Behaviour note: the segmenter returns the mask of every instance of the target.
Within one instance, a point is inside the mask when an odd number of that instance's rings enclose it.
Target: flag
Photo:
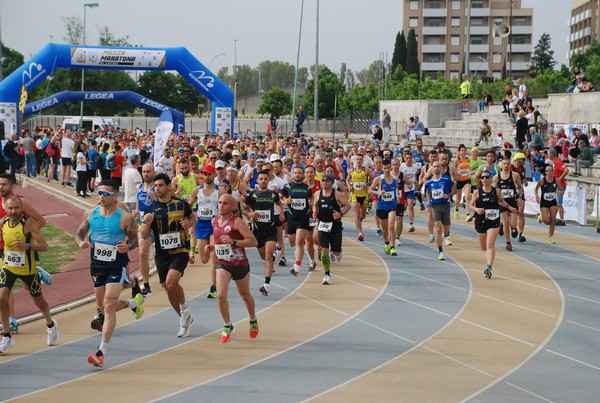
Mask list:
[[[173,127],[173,118],[171,112],[168,110],[164,110],[161,114],[158,122],[154,140],[153,153],[154,163],[155,169],[158,168],[160,159],[162,158],[167,141],[172,131]]]

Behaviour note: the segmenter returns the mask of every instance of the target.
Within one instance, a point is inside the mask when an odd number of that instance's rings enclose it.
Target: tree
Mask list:
[[[319,94],[318,105],[320,118],[333,118],[335,109],[336,98],[342,97],[345,92],[345,85],[339,80],[338,76],[325,66],[321,65],[319,67]],[[306,105],[305,109],[309,115],[313,115],[314,103],[314,79],[308,82],[306,88],[306,95],[304,103]]]
[[[553,71],[554,67],[557,63],[553,56],[554,52],[551,48],[551,39],[549,34],[543,33],[534,49],[532,57],[532,62],[530,68],[530,75],[534,77],[539,74],[548,71]]]
[[[99,42],[99,46],[110,46],[129,47],[133,46],[129,41],[129,35],[121,38],[116,38],[109,30],[106,26],[99,30],[99,36],[100,34]]]
[[[365,87],[369,85],[378,83],[383,80],[384,74],[384,62],[380,59],[372,62],[368,69],[364,69],[356,73],[356,78],[361,86]]]
[[[407,45],[405,36],[403,31],[400,31],[397,35],[393,54],[392,59],[391,71],[395,72],[397,67],[401,65],[404,70],[405,66],[407,57]]]
[[[16,70],[24,64],[24,56],[17,51],[11,48],[6,47],[1,43],[2,49],[3,61],[1,59],[3,76],[6,77]]]
[[[66,44],[79,45],[83,43],[83,24],[81,20],[78,16],[72,16],[68,17],[60,17],[67,31],[63,39]]]
[[[263,114],[273,115],[279,117],[288,113],[292,108],[292,98],[289,93],[280,88],[272,88],[272,89],[264,93],[261,100],[261,103],[256,113]]]
[[[408,34],[407,43],[406,59],[405,70],[408,74],[415,74],[418,78],[420,75],[420,64],[418,60],[418,45],[414,29],[411,29]]]

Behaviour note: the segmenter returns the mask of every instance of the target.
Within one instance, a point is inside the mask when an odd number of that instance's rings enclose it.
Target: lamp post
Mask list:
[[[86,14],[87,8],[95,8],[99,7],[99,3],[85,3],[83,13],[83,46],[87,45],[86,44]],[[82,68],[81,77],[81,91],[83,94],[84,90],[85,70],[86,69]],[[80,103],[80,118],[79,127],[81,128],[83,124],[83,100]]]
[[[237,82],[238,84],[237,75],[237,39],[234,39],[234,64],[233,68],[234,72],[234,108],[233,113],[235,117],[235,112],[237,108]]]
[[[226,53],[221,53],[216,55],[210,60],[210,61],[208,65],[208,70],[212,72],[211,67],[213,61],[218,57],[226,55]],[[210,112],[212,117],[212,102],[209,98],[208,101],[208,109]],[[198,113],[199,118],[200,117],[200,113]]]

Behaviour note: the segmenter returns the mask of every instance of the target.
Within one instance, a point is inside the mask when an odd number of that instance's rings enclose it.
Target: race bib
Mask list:
[[[94,243],[94,254],[93,256],[95,260],[106,262],[115,262],[117,255],[117,250],[116,246],[99,243]]]
[[[394,199],[394,193],[393,191],[391,192],[386,192],[381,196],[382,200],[382,201],[386,202],[393,201]]]
[[[145,212],[141,211],[139,211],[138,214],[138,223],[140,226],[143,225],[143,218],[145,214]]]
[[[326,222],[320,221],[318,225],[318,231],[325,232],[330,232],[332,228],[333,224],[333,222]]]
[[[485,209],[485,219],[490,221],[497,220],[500,216],[500,214],[499,209]]]
[[[403,191],[401,189],[397,189],[396,191],[396,195],[398,199],[401,199],[402,197]]]
[[[220,259],[229,261],[233,259],[233,252],[232,248],[230,244],[216,244],[215,247],[215,252],[217,259]]]
[[[309,219],[309,225],[310,227],[314,227],[318,225],[319,224],[319,220],[318,219],[310,218]]]
[[[5,254],[4,261],[7,265],[15,267],[24,267],[25,265],[26,260],[25,253],[21,251],[19,251],[5,250]]]
[[[544,200],[547,201],[552,201],[556,199],[556,194],[555,192],[551,192],[549,193],[545,193],[544,196]]]
[[[159,236],[159,240],[161,248],[166,250],[171,249],[175,249],[181,246],[181,241],[180,237],[179,232],[175,233],[161,234]]]
[[[467,169],[462,169],[461,171],[460,169],[459,175],[462,177],[468,177],[469,175],[469,170]]]
[[[433,199],[439,200],[437,199],[442,199],[444,195],[443,189],[434,189],[431,191],[432,199]]]
[[[505,198],[510,198],[514,197],[515,191],[514,193],[514,189],[501,189],[501,192],[502,198],[507,199]]]
[[[258,216],[256,220],[258,222],[265,223],[269,223],[272,221],[271,216],[271,211],[269,210],[257,210]]]
[[[353,185],[354,190],[360,191],[364,190],[366,182],[354,182]]]
[[[214,213],[213,208],[212,206],[199,206],[197,213],[198,218],[203,219],[210,219],[214,217]]]
[[[291,206],[292,209],[297,210],[304,210],[306,207],[306,199],[292,199]]]

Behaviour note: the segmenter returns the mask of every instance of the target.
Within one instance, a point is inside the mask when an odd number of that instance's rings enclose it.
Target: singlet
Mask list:
[[[196,187],[196,183],[194,175],[192,173],[188,178],[184,178],[180,173],[177,177],[178,183],[178,187],[183,189],[183,191],[179,193],[178,197],[187,202],[189,202],[192,191]]]
[[[10,271],[16,275],[31,275],[37,273],[37,266],[35,263],[35,254],[32,249],[23,251],[17,250],[12,247],[13,243],[17,240],[21,240],[27,243],[31,243],[31,235],[24,233],[24,227],[27,217],[22,217],[20,221],[12,228],[9,223],[9,217],[4,217],[2,227],[3,238],[5,243],[4,254],[2,261],[2,268]]]
[[[313,195],[318,191],[321,189],[321,182],[317,180],[315,180],[315,182],[312,188],[311,189],[309,184],[309,187]]]
[[[311,207],[309,203],[309,199],[313,195],[307,184],[301,183],[289,182],[284,185],[280,191],[280,194],[286,197],[291,197],[292,200],[287,213],[288,218],[299,220],[306,219],[309,215],[311,211]]]
[[[400,171],[399,174],[396,178],[397,187],[396,192],[397,203],[400,204],[404,205],[406,201],[406,196],[404,190],[405,183],[404,180],[404,174]]]
[[[352,180],[352,192],[355,197],[363,197],[367,196],[367,187],[368,177],[363,167],[363,169],[359,172],[355,170],[352,173],[351,182]]]
[[[315,169],[315,180],[321,181],[324,175],[325,175],[325,171],[321,172],[317,172]]]
[[[478,184],[476,180],[475,179],[475,175],[481,165],[483,165],[483,161],[481,159],[477,158],[478,159],[470,159],[469,162],[471,170],[471,185],[476,187]]]
[[[413,191],[416,187],[415,182],[416,184],[416,177],[419,171],[419,168],[415,165],[408,166],[404,163],[400,166],[400,170],[412,183],[412,187],[407,187],[409,186],[405,184],[405,192]]]
[[[336,191],[332,189],[330,196],[325,196],[322,191],[319,195],[318,204],[317,202],[318,210],[318,216],[319,221],[325,222],[329,222],[340,221],[338,220],[334,220],[333,216],[333,212],[336,211],[340,212],[341,210],[337,201],[336,196]]]
[[[470,175],[469,172],[471,164],[469,160],[465,159],[458,161],[458,169],[459,181],[466,181],[470,179]]]
[[[344,173],[344,178],[347,178],[348,174],[348,163],[346,158],[343,158],[341,164],[340,164]]]
[[[496,188],[492,186],[490,192],[485,192],[481,186],[478,190],[479,194],[478,199],[474,205],[478,208],[484,208],[484,215],[475,214],[475,218],[476,222],[481,223],[485,221],[495,221],[500,219],[500,215],[498,199],[497,195]]]
[[[280,199],[278,194],[270,189],[264,192],[257,189],[251,192],[246,198],[245,202],[252,210],[259,213],[257,219],[252,221],[252,230],[265,231],[269,230],[275,226],[275,204],[279,202]]]
[[[381,176],[381,190],[385,192],[383,196],[378,196],[377,210],[388,211],[395,210],[397,203],[397,192],[396,194],[397,186],[397,182],[396,178],[392,177],[392,183],[387,183],[384,176]]]
[[[221,243],[221,237],[226,235],[237,241],[245,239],[238,231],[234,229],[234,221],[239,216],[233,214],[223,226],[219,226],[219,215],[213,221],[213,236],[215,243],[215,248],[216,262],[220,263],[227,266],[234,266],[239,267],[248,266],[249,264],[247,257],[245,253],[245,248]]]
[[[502,173],[499,173],[498,179],[497,186],[501,191],[501,195],[503,199],[514,199],[517,195],[516,189],[516,185],[513,180],[513,172],[510,170],[508,178],[504,179],[502,177]]]
[[[518,167],[514,165],[511,165],[511,171],[517,172],[518,173],[522,183],[525,181],[526,177],[526,170],[524,166],[522,167]]]
[[[541,204],[548,203],[555,203],[556,201],[557,189],[558,191],[557,183],[555,178],[553,178],[552,182],[548,182],[544,175],[543,180],[541,187]]]
[[[425,161],[425,157],[426,157],[425,151],[421,151],[419,154],[415,148],[412,153],[414,164],[420,169],[423,165]]]
[[[196,203],[197,207],[196,212],[199,222],[204,221],[208,222],[213,219],[218,212],[218,204],[219,198],[218,191],[218,187],[215,186],[215,188],[209,196],[205,196],[204,189],[204,185],[201,185],[198,190],[197,201]]]
[[[126,232],[122,229],[120,224],[122,215],[125,211],[119,208],[111,216],[101,216],[101,207],[97,205],[92,212],[89,219],[90,231],[89,239],[91,244],[91,264],[92,274],[94,274],[94,269],[113,268],[125,267],[127,263],[127,254],[117,253],[116,246],[126,238]]]
[[[143,182],[138,186],[137,195],[138,207],[139,211],[138,218],[140,225],[142,222],[143,216],[145,212],[148,207],[153,201],[149,193],[155,193],[155,189],[154,184],[147,193],[144,189],[144,183]]]
[[[429,190],[431,194],[431,202],[435,204],[440,204],[449,203],[450,199],[448,198],[444,198],[443,196],[450,193],[453,186],[453,181],[447,176],[443,175],[437,180],[432,177],[428,180],[426,184],[426,191]]]
[[[489,172],[491,175],[493,180],[498,174],[498,171],[496,166],[497,165],[493,164],[492,168],[488,168],[484,163],[483,166],[484,168],[482,173],[485,172]]]
[[[152,229],[155,241],[155,250],[157,255],[172,255],[182,253],[188,253],[190,248],[190,241],[189,232],[183,228],[180,222],[183,219],[192,215],[192,210],[188,203],[176,197],[172,197],[167,203],[156,201],[149,205],[145,214],[153,213],[155,216],[152,225]]]

